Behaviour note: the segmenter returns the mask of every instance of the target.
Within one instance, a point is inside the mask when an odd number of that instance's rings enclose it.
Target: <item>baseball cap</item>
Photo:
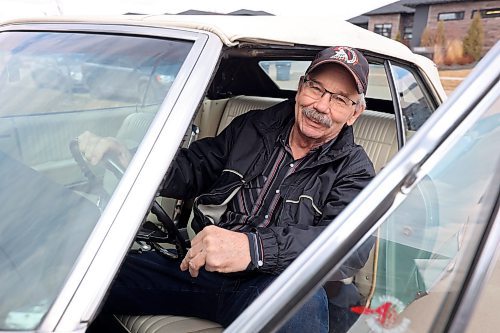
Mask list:
[[[319,52],[309,66],[305,74],[307,75],[319,66],[326,63],[335,63],[344,66],[354,77],[357,87],[358,93],[366,93],[368,80],[369,66],[368,62],[361,52],[354,48],[346,46],[334,46],[325,49]]]

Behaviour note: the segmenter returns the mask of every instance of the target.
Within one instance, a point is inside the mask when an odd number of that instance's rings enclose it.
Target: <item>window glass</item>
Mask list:
[[[287,90],[297,90],[299,79],[304,74],[310,63],[310,61],[282,60],[273,60],[271,61],[260,61],[259,65],[273,81],[277,84],[280,89]]]
[[[115,137],[127,144],[132,153],[141,141],[192,47],[192,42],[187,41],[98,34],[42,32],[1,32],[0,37],[0,167],[0,216],[0,326],[0,330],[30,330],[35,328],[53,302],[113,192],[121,175],[111,173],[101,164],[90,166],[79,153],[78,144],[74,139],[87,130],[102,137]]]
[[[388,80],[385,69],[383,65],[375,64],[370,64],[367,90],[366,97],[376,99],[380,99],[390,101],[392,101]],[[389,110],[377,110],[382,111],[393,113],[393,111]],[[370,105],[367,105],[367,109],[370,109]]]
[[[396,82],[395,83],[396,89],[399,96],[403,115],[405,121],[406,129],[411,132],[408,133],[409,136],[412,131],[416,131],[430,116],[433,111],[424,94],[422,88],[418,83],[413,73],[407,69],[396,65],[392,66]]]
[[[463,20],[464,16],[464,11],[460,11],[458,12],[451,12],[439,13],[438,16],[438,21],[460,20]]]
[[[413,33],[413,27],[406,27],[404,28],[403,39],[407,40],[411,40],[413,36],[412,31]]]
[[[495,332],[500,326],[500,318],[495,311],[491,311],[498,306],[498,301],[500,298],[500,256],[496,262],[492,262],[494,266],[491,275],[487,280],[478,300],[478,303],[474,309],[472,316],[466,330],[467,333],[484,332]]]
[[[281,60],[279,61],[260,61],[259,65],[273,81],[277,84],[280,89],[291,90],[296,90],[298,85],[299,79],[305,72],[310,64],[310,61]],[[386,73],[383,65],[374,64],[370,64],[369,77],[368,82],[367,97],[386,100],[391,100],[391,95]]]
[[[407,194],[399,193],[395,198],[396,207],[384,218],[384,222],[374,236],[377,240],[370,259],[362,273],[357,275],[354,282],[364,297],[357,303],[343,305],[344,316],[338,316],[338,325],[347,324],[351,327],[349,332],[407,332],[430,332],[434,321],[443,322],[451,310],[443,306],[445,299],[448,303],[456,299],[480,242],[487,220],[494,208],[498,193],[492,193],[492,189],[498,190],[495,175],[499,173],[500,159],[496,147],[500,137],[500,99],[497,99],[474,125],[459,137],[452,137],[453,141],[437,150],[421,170],[425,175]],[[357,245],[354,250],[359,250],[362,245]]]
[[[488,9],[483,9],[479,10],[480,15],[481,15],[481,18],[491,18],[500,17],[500,8],[490,8]],[[471,18],[474,18],[474,16],[478,11],[478,10],[473,10],[471,14]]]
[[[374,27],[374,32],[378,34],[382,35],[386,37],[391,38],[392,24],[386,23],[384,24],[375,24]]]

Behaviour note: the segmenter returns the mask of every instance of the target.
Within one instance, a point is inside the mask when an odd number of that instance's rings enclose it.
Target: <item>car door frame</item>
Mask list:
[[[95,315],[104,296],[132,243],[136,233],[147,212],[159,186],[203,97],[219,61],[223,43],[219,37],[210,32],[186,29],[117,24],[96,23],[45,23],[13,24],[1,26],[0,31],[23,31],[70,32],[125,35],[160,38],[169,38],[192,41],[193,46],[140,145],[119,184],[75,264],[62,289],[37,329],[44,332],[61,331],[84,331]]]
[[[405,69],[412,74],[420,89],[421,89],[427,103],[432,112],[432,113],[444,102],[445,98],[441,91],[432,85],[432,81],[427,78],[424,71],[413,64],[404,60],[391,57],[387,57],[367,51],[365,55],[371,64],[378,64],[384,68],[388,86],[391,96],[395,120],[396,133],[397,137],[398,151],[405,145],[407,141],[406,132],[407,130],[403,113],[400,96],[396,83],[397,79],[394,70],[394,66],[398,66]]]

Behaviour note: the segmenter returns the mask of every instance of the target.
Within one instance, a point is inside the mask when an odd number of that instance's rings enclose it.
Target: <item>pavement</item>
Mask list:
[[[440,70],[439,73],[442,84],[445,90],[448,95],[452,93],[457,86],[462,82],[465,77],[467,77],[471,70],[472,69],[458,69],[456,70]]]

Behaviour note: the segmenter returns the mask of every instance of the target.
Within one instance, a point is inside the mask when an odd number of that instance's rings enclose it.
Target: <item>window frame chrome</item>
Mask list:
[[[403,122],[403,117],[401,104],[401,100],[395,83],[396,79],[395,75],[392,69],[392,64],[390,60],[384,61],[384,66],[388,80],[394,108],[396,124],[397,139],[398,145],[398,151],[405,145],[406,141],[405,132],[405,128]]]

